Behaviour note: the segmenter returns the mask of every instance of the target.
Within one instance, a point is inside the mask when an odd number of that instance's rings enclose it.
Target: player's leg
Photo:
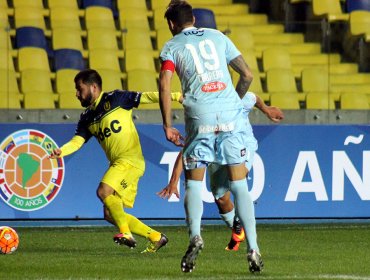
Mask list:
[[[130,247],[136,247],[136,242],[131,233],[130,229],[126,220],[124,216],[123,208],[123,204],[121,198],[116,194],[115,189],[106,183],[101,182],[97,190],[97,194],[108,210],[111,218],[114,223],[119,229],[120,233],[114,236],[114,241],[118,243],[126,245]]]
[[[186,216],[186,220],[188,227],[190,240],[188,248],[183,257],[181,261],[181,268],[183,272],[191,272],[195,267],[195,261],[198,255],[203,248],[203,241],[201,237],[201,219],[203,211],[202,190],[202,181],[204,176],[205,168],[198,168],[191,170],[187,170],[185,173],[186,180],[185,183],[185,194],[184,203]]]
[[[230,189],[235,199],[236,211],[241,222],[247,234],[248,244],[248,252],[247,257],[249,265],[250,272],[258,272],[262,271],[263,267],[263,263],[259,252],[259,248],[257,242],[256,224],[255,217],[254,206],[252,198],[248,191],[247,182],[242,176],[243,172],[243,168],[245,171],[245,165],[235,165],[229,167]]]

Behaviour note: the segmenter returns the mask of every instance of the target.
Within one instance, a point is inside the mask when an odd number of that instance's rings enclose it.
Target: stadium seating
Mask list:
[[[19,92],[17,80],[17,75],[15,71],[14,70],[0,69],[0,94],[4,95],[4,94],[8,93],[15,94],[19,94]]]
[[[144,70],[138,69],[140,70],[132,70],[127,72],[127,88],[128,90],[137,91],[158,91],[157,74],[155,71]]]
[[[0,109],[21,109],[20,101],[17,95],[11,93],[7,94],[9,93],[3,94],[5,93],[0,92]]]
[[[332,96],[327,93],[319,92],[311,92],[306,94],[306,109],[313,109],[318,110],[331,109],[331,110],[335,109],[335,103],[332,97]]]
[[[42,48],[48,51],[47,43],[46,38],[42,29],[34,27],[21,27],[16,29],[16,33],[15,42],[16,48],[31,47],[35,47]]]
[[[56,71],[55,80],[55,84],[56,92],[60,94],[65,93],[71,94],[71,97],[75,91],[74,77],[76,76],[79,71],[80,70],[74,69],[61,69]]]
[[[56,0],[48,0],[48,6],[51,10],[57,7],[63,7],[70,8],[68,9],[74,10],[78,9],[78,1],[72,0],[62,0],[64,1]]]
[[[6,49],[1,49],[0,52],[0,69],[4,69],[12,71],[14,71],[14,64],[13,60],[12,53],[10,50]]]
[[[234,42],[238,49],[249,49],[253,50],[255,47],[254,38],[253,34],[246,29],[244,30],[239,30],[242,28],[231,28],[230,32],[226,35]]]
[[[36,27],[41,29],[45,31],[46,30],[46,26],[44,18],[43,10],[42,8],[32,7],[22,6],[17,8],[16,8],[14,13],[15,27],[18,28],[28,26]]]
[[[315,16],[319,16],[324,17],[330,22],[335,21],[344,21],[348,20],[348,14],[343,13],[341,5],[340,0],[312,0],[312,5],[313,13]]]
[[[72,49],[80,51],[83,55],[85,57],[87,57],[87,52],[84,51],[83,45],[83,41],[81,35],[81,30],[79,29],[73,28],[55,27],[57,28],[53,28],[52,35],[52,44],[53,50],[66,49]]]
[[[41,0],[31,0],[33,1],[25,0],[12,0],[14,8],[25,7],[32,7],[41,9],[45,8],[43,6],[43,1]]]
[[[18,70],[22,72],[23,71],[27,69],[32,69],[45,70],[50,71],[49,61],[48,58],[47,53],[44,49],[31,47],[25,47],[18,50]]]
[[[125,53],[125,68],[126,72],[130,72],[131,70],[135,70],[139,69],[142,70],[146,70],[154,72],[156,72],[156,68],[155,65],[152,51],[148,50],[132,49],[128,49]]]
[[[163,46],[168,40],[172,38],[172,34],[168,28],[169,27],[164,27],[156,30],[156,45],[158,50],[161,50]]]
[[[81,70],[85,68],[85,66],[83,58],[81,53],[79,50],[71,49],[59,49],[54,51],[54,67],[55,71],[57,71],[61,69],[72,69]]]
[[[305,95],[302,93],[298,93],[297,87],[293,71],[289,69],[273,68],[275,69],[271,69],[266,72],[266,84],[267,92],[271,94],[280,93],[292,93],[296,94],[298,98],[302,101],[306,100],[305,99]]]
[[[113,5],[112,0],[82,0],[82,8],[85,9],[89,7],[91,7],[95,6],[108,8],[112,10],[113,10]]]
[[[141,10],[146,10],[147,8],[146,1],[144,0],[126,1],[128,0],[117,0],[117,6],[118,10],[124,10],[128,8],[133,8]]]
[[[25,94],[36,92],[42,92],[50,94],[52,94],[53,90],[52,89],[52,85],[50,75],[50,71],[45,70],[31,69],[26,69],[21,72],[20,85],[21,91],[24,95]]]
[[[121,72],[113,70],[103,69],[98,69],[98,71],[102,78],[103,82],[103,90],[106,91],[111,91],[117,89],[122,89],[122,82],[123,76]]]
[[[6,31],[2,29],[0,29],[0,51],[7,50],[12,50],[12,45],[11,38],[9,32]]]
[[[116,30],[113,14],[112,10],[109,8],[101,6],[90,6],[85,9],[85,19],[86,29],[88,30],[92,28],[103,28],[107,29]]]
[[[32,92],[32,93],[25,94],[23,101],[25,110],[26,109],[55,109],[55,96],[51,93],[36,92]]]
[[[95,69],[108,69],[117,71],[121,72],[119,57],[117,52],[113,52],[109,50],[100,49],[97,49],[89,51],[89,67]]]
[[[153,50],[151,35],[149,30],[138,28],[131,28],[126,31],[122,33],[122,45],[124,50],[133,49],[140,49]],[[169,32],[169,36],[172,36],[167,27],[168,34]]]
[[[281,48],[275,47],[277,48],[270,48],[263,51],[262,56],[262,63],[263,71],[267,71],[271,69],[281,68],[288,69],[292,69],[292,65],[290,55],[288,51],[282,48]]]
[[[9,24],[7,10],[5,9],[0,9],[0,28],[4,28],[9,27]]]
[[[324,93],[328,93],[329,91],[329,73],[327,68],[319,67],[307,67],[302,70],[301,75],[301,79],[302,91],[305,93],[315,92]]]
[[[215,20],[215,16],[212,10],[208,9],[200,8],[195,8],[194,7],[193,12],[195,19],[195,23],[194,25],[198,28],[202,28],[200,27],[207,28],[217,29],[216,21]]]
[[[370,109],[368,101],[368,98],[366,94],[362,94],[342,93],[340,99],[341,109],[348,110],[368,110]]]
[[[107,29],[99,27],[100,28],[90,28],[87,33],[87,42],[88,48],[89,50],[102,49],[111,50],[116,52],[119,50],[118,45],[116,34],[116,30],[112,29]]]
[[[76,98],[74,94],[65,92],[60,94],[59,95],[58,103],[59,105],[58,107],[61,109],[80,109],[80,111],[82,107],[80,101]]]
[[[296,110],[300,109],[300,106],[297,94],[287,93],[273,93],[275,94],[271,94],[270,100],[271,106],[275,106],[280,108],[284,110]]]
[[[139,28],[143,29],[147,31],[150,31],[150,27],[146,9],[127,8],[119,11],[119,21],[121,30],[129,30],[132,28]],[[163,19],[163,14],[162,17]]]
[[[347,12],[350,13],[357,10],[365,10],[370,11],[370,0],[346,0],[346,2]]]
[[[350,30],[351,34],[355,36],[359,35],[363,35],[367,34],[370,35],[370,11],[363,11],[357,10],[359,11],[354,11],[350,13],[349,23],[350,25]]]
[[[220,5],[216,4],[194,4],[192,5],[194,9],[195,10],[200,8],[201,9],[207,9],[212,11],[214,15],[239,15],[248,14],[249,10],[249,8],[247,4],[241,3],[233,3],[231,4],[224,4]]]
[[[59,28],[70,28],[73,30],[81,30],[81,27],[79,15],[79,10],[73,8],[61,6],[55,6],[54,8],[50,9],[50,24],[52,29]]]

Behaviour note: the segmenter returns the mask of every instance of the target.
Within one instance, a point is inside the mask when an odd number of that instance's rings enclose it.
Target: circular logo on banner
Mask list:
[[[58,147],[54,141],[47,135],[40,131],[29,129],[14,132],[4,139],[0,145],[0,196],[9,206],[22,211],[34,211],[46,206],[56,197],[62,186],[64,175],[64,163],[63,158],[50,159],[49,155],[53,149]]]

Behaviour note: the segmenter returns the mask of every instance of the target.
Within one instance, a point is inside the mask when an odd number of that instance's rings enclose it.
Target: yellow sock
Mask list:
[[[118,197],[112,194],[105,198],[104,203],[106,207],[107,207],[109,211],[111,216],[115,222],[121,233],[130,234],[131,234],[129,226],[127,221],[125,218],[125,213],[123,209],[123,205],[121,199]]]
[[[132,232],[136,234],[144,237],[149,239],[151,241],[157,241],[161,238],[161,233],[158,232],[146,225],[134,216],[127,213],[125,213],[125,218]]]

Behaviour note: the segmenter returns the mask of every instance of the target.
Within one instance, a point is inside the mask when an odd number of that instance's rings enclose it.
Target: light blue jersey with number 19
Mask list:
[[[232,83],[228,67],[228,63],[233,59],[240,55],[234,44],[224,34],[217,30],[204,28],[198,29],[194,27],[184,29],[181,33],[176,35],[164,45],[160,55],[161,61],[173,61],[176,71],[180,78],[184,99],[183,104],[186,116],[198,116],[205,113],[235,110],[241,109],[242,105],[241,101]]]

